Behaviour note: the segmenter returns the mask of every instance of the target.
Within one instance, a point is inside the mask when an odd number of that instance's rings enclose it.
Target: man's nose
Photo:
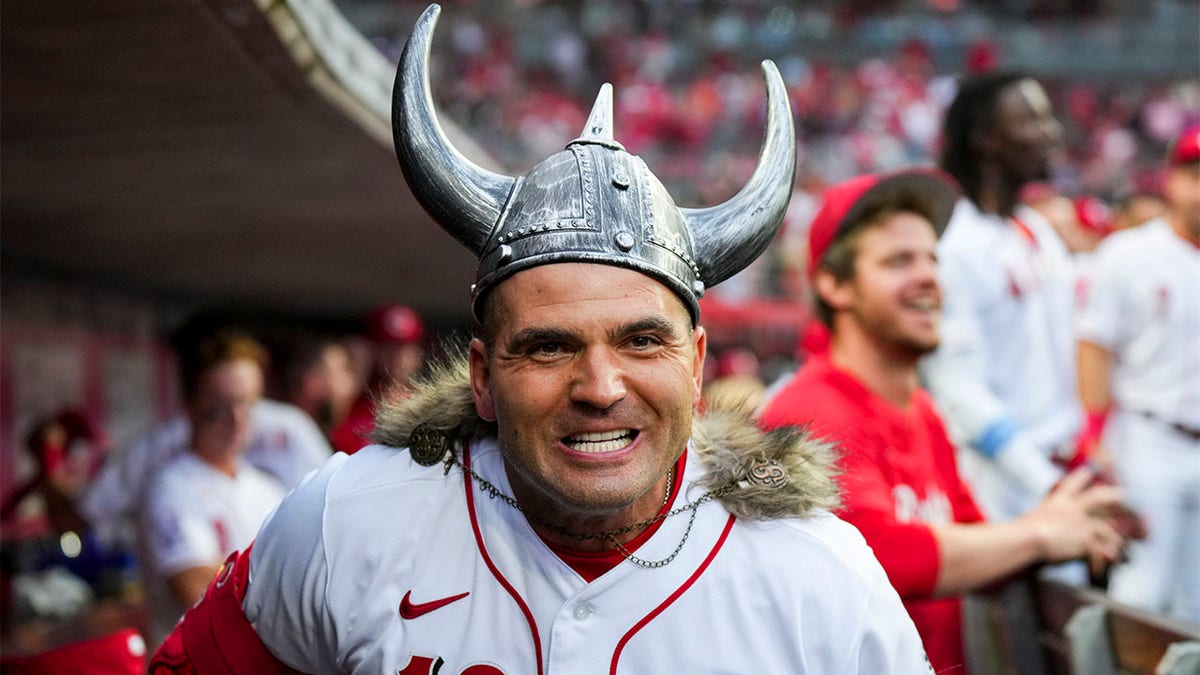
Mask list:
[[[585,349],[578,357],[572,377],[569,394],[572,402],[582,403],[601,410],[608,408],[625,397],[627,392],[624,375],[616,355],[603,346]]]

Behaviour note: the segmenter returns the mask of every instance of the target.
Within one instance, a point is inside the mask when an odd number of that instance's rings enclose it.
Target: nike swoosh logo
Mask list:
[[[422,603],[415,603],[411,602],[411,590],[405,594],[399,606],[399,613],[402,618],[407,619],[414,619],[433,611],[443,607],[468,596],[470,592],[464,592],[460,594],[451,596]]]

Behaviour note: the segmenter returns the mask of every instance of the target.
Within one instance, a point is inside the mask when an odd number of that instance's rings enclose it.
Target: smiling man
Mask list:
[[[960,454],[961,467],[985,514],[994,519],[1016,518],[1039,502],[1063,475],[1053,458],[1069,453],[1083,417],[1076,395],[1072,327],[1074,272],[1067,248],[1049,222],[1035,210],[1018,202],[1022,186],[1051,178],[1054,155],[1061,147],[1062,129],[1044,89],[1035,79],[1017,72],[995,72],[964,79],[944,118],[941,167],[960,184],[964,193],[938,246],[939,278],[943,292],[942,339],[937,349],[922,360],[922,375],[956,439],[968,450]],[[1082,582],[1080,571],[1063,570],[1061,578]]]
[[[987,525],[957,470],[954,448],[928,394],[918,384],[917,360],[939,346],[942,291],[937,279],[936,244],[955,204],[956,188],[945,175],[920,169],[879,176],[862,176],[829,189],[810,229],[810,264],[818,316],[831,331],[829,354],[813,356],[762,412],[767,427],[803,426],[840,445],[844,504],[839,514],[860,529],[901,595],[922,636],[933,667],[937,673],[966,673],[958,595],[980,589],[1035,562],[1066,560],[1091,554],[1112,561],[1119,552],[1121,538],[1101,514],[1120,496],[1113,487],[1086,487],[1091,475],[1084,469],[1068,477],[1041,503],[1018,520]]]
[[[379,414],[375,445],[333,460],[285,500],[250,552],[232,561],[154,661],[160,672],[181,672],[203,661],[201,672],[266,672],[264,663],[314,673],[488,674],[569,673],[927,673],[927,663],[915,627],[860,534],[825,510],[836,501],[826,447],[790,429],[767,436],[746,419],[696,419],[707,340],[699,321],[699,295],[757,258],[778,230],[792,187],[795,151],[789,106],[775,65],[765,63],[768,97],[766,133],[757,169],[741,192],[723,204],[703,209],[678,209],[660,182],[613,138],[611,87],[604,85],[581,137],[518,179],[491,173],[468,162],[446,141],[431,106],[427,60],[437,8],[432,6],[419,21],[400,62],[393,119],[398,156],[413,192],[437,222],[480,258],[471,304],[481,327],[465,358],[440,367],[431,381]]]
[[[266,352],[252,337],[223,330],[205,338],[182,355],[183,382],[190,433],[187,449],[164,463],[147,481],[146,493],[139,515],[139,532],[144,553],[150,643],[156,647],[168,634],[185,609],[202,596],[213,574],[227,555],[249,544],[266,517],[281,501],[287,490],[277,479],[249,463],[244,457],[253,434],[252,412],[262,395]]]

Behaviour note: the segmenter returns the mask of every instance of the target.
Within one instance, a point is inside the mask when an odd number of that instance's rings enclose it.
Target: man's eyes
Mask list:
[[[637,335],[630,338],[627,342],[630,346],[636,349],[645,349],[655,347],[663,344],[663,340],[656,336],[650,335]]]
[[[542,342],[531,345],[527,350],[527,354],[534,356],[542,356],[544,357],[561,355],[567,351],[566,346],[560,342]]]
[[[534,343],[525,349],[524,353],[528,356],[534,358],[547,359],[560,357],[571,353],[573,349],[570,344],[563,342],[548,341]],[[642,352],[657,349],[666,343],[661,337],[650,334],[639,334],[627,338],[622,342],[625,348],[638,352]]]

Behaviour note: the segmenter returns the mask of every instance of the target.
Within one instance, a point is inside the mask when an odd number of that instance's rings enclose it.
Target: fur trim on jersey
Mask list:
[[[747,414],[734,412],[714,412],[696,417],[693,427],[693,447],[708,470],[700,483],[711,491],[733,483],[738,485],[718,498],[728,510],[739,518],[761,520],[807,516],[820,509],[835,509],[839,502],[835,479],[835,454],[831,445],[817,440],[802,428],[784,428],[763,432]],[[412,433],[420,426],[437,430],[459,448],[458,442],[496,434],[495,424],[478,418],[470,385],[469,365],[466,356],[460,353],[435,365],[414,384],[407,397],[397,402],[380,406],[372,438],[375,442],[399,448],[409,447]],[[774,461],[787,473],[787,482],[780,487],[773,487],[748,479],[755,461]]]

